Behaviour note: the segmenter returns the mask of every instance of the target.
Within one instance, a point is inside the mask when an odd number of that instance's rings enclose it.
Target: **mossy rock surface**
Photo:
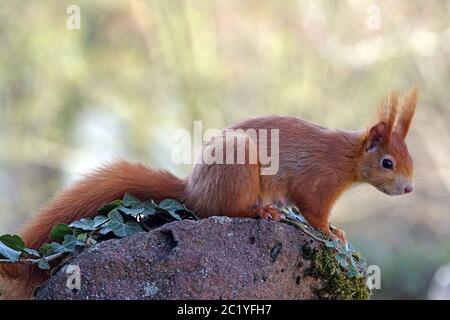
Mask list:
[[[198,221],[188,220],[169,223],[148,232],[143,232],[121,239],[115,239],[104,241],[84,251],[62,266],[36,293],[35,299],[254,299],[368,299],[369,293],[363,278],[348,278],[340,271],[331,249],[312,239],[300,230],[288,224],[266,220],[247,219],[220,217],[212,217]],[[69,265],[77,265],[81,272],[81,288],[77,290],[69,290],[66,285],[68,276],[66,272]]]
[[[323,286],[317,289],[317,296],[322,299],[359,300],[366,300],[370,298],[371,292],[367,286],[365,277],[356,277],[350,278],[345,275],[335,258],[333,251],[328,249],[314,249],[310,255],[311,263],[309,271],[312,275],[322,280]]]

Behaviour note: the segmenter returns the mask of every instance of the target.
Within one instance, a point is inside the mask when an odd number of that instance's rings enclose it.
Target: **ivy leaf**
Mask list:
[[[356,249],[349,243],[347,243],[348,250],[354,252],[356,252]]]
[[[14,262],[18,261],[21,256],[21,251],[18,251],[11,248],[2,242],[0,240],[0,258],[10,260]]]
[[[350,264],[348,264],[347,258],[344,254],[338,253],[336,256],[336,258],[338,262],[343,268],[348,268],[346,267]]]
[[[76,239],[80,241],[85,241],[87,238],[87,233],[82,233],[78,235]]]
[[[71,235],[66,235],[62,244],[60,244],[56,242],[52,242],[51,245],[52,248],[54,253],[71,252],[75,250],[77,243],[77,239],[75,236]]]
[[[361,257],[359,261],[359,265],[361,269],[362,269],[364,273],[367,271],[367,262],[365,258]]]
[[[88,234],[86,233],[82,233],[80,234],[76,237],[77,243],[77,245],[84,245],[87,239]]]
[[[92,231],[96,230],[95,224],[94,220],[88,219],[82,219],[71,223],[69,226],[69,227],[76,228],[86,231]]]
[[[127,221],[125,224],[127,232],[127,235],[130,235],[135,234],[139,232],[142,232],[143,230],[139,223],[135,221]]]
[[[73,234],[73,230],[68,225],[64,224],[58,224],[54,226],[53,227],[50,234],[50,238],[54,240],[61,241],[64,239],[65,235]]]
[[[6,234],[1,236],[0,237],[0,241],[10,248],[17,251],[21,251],[25,249],[25,245],[24,241],[19,237],[21,236],[15,235]]]
[[[76,249],[75,248],[76,244],[76,240],[77,240],[75,236],[71,235],[66,235],[62,244],[65,247],[70,250]]]
[[[141,201],[138,199],[134,197],[127,193],[126,193],[122,201],[123,206],[130,207],[132,207],[136,205],[141,204]]]
[[[94,218],[94,228],[98,228],[99,227],[103,224],[109,220],[106,216],[100,215],[99,215]]]
[[[183,204],[184,211],[186,215],[185,214],[185,218],[191,218],[195,220],[199,220],[199,218],[194,212],[190,210],[184,205]]]
[[[165,199],[159,203],[159,207],[170,212],[174,212],[180,210],[184,210],[184,206],[177,201],[173,199]]]
[[[180,221],[182,220],[181,216],[178,214],[174,212],[170,211],[169,213],[175,220]]]
[[[63,252],[65,251],[63,246],[60,244],[56,242],[51,242],[53,243],[50,243],[52,250],[54,253],[58,253]]]
[[[182,220],[180,215],[176,213],[176,211],[183,210],[184,210],[184,206],[179,203],[178,201],[171,199],[166,199],[162,201],[161,201],[159,205],[159,208],[167,212],[175,219],[179,221]]]
[[[141,214],[144,218],[155,214],[157,211],[157,205],[153,202],[145,202],[144,205],[144,210]]]
[[[50,269],[50,266],[46,258],[44,257],[40,259],[39,258],[38,264],[37,264],[40,269],[46,270]]]
[[[41,256],[39,252],[36,250],[28,248],[24,248],[23,251],[28,254],[32,256],[39,257]]]
[[[39,249],[38,251],[44,256],[47,256],[53,254],[53,251],[52,247],[50,243],[44,243]]]
[[[339,240],[334,240],[332,241],[326,241],[325,246],[326,244],[326,247],[335,249],[337,248],[339,244]]]
[[[356,260],[353,256],[351,256],[350,261],[351,265],[355,268],[358,266],[358,262]]]
[[[122,202],[123,201],[119,199],[114,201],[113,201],[105,205],[97,211],[101,215],[106,215],[113,210],[123,204]]]
[[[304,224],[308,224],[304,217],[292,207],[288,207],[283,210],[287,218],[298,221]]]
[[[108,214],[108,218],[111,220],[108,222],[108,226],[115,235],[119,237],[123,237],[138,233],[138,232],[143,231],[140,225],[135,221],[128,221],[125,223],[122,216],[121,215],[117,210],[114,210]]]
[[[143,213],[145,210],[144,206],[141,203],[141,205],[128,208],[123,206],[117,209],[127,215],[134,217],[135,217]]]
[[[361,261],[362,257],[361,253],[359,252],[351,252],[352,257],[357,261],[359,261],[357,262]]]
[[[349,278],[353,278],[359,275],[359,273],[355,268],[351,268],[350,270],[346,272],[346,276]]]
[[[104,224],[100,230],[100,232],[99,230],[100,234],[105,235],[110,232],[112,232],[112,229],[108,226],[108,222],[107,224]]]

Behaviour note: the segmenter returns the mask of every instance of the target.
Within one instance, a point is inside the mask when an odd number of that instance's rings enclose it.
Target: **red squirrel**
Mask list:
[[[379,109],[377,122],[362,131],[352,131],[328,129],[296,117],[272,116],[254,118],[232,125],[230,129],[279,129],[279,167],[277,173],[272,175],[260,175],[260,163],[246,164],[196,164],[187,179],[180,179],[167,171],[153,169],[144,165],[120,161],[94,171],[58,195],[19,231],[29,248],[38,248],[47,241],[52,226],[58,223],[69,223],[76,220],[96,216],[98,208],[107,203],[123,197],[126,192],[142,200],[152,199],[157,202],[169,198],[182,202],[202,218],[217,215],[224,215],[232,217],[260,217],[278,220],[283,216],[273,204],[282,198],[296,206],[311,225],[335,240],[346,241],[343,231],[330,226],[329,221],[331,210],[338,197],[355,182],[369,183],[388,195],[399,195],[409,193],[413,190],[413,163],[405,142],[417,102],[417,90],[413,89],[400,103],[396,93],[384,100]],[[31,298],[33,289],[48,278],[47,273],[31,265],[0,265],[0,273],[6,280],[7,298]],[[245,137],[251,143],[251,138]]]

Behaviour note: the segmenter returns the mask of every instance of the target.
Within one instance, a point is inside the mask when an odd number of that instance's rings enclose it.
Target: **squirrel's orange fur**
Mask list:
[[[343,231],[335,228],[330,229],[329,220],[331,209],[338,197],[353,183],[359,181],[369,183],[388,194],[404,194],[412,191],[412,161],[404,141],[417,103],[417,91],[413,90],[400,104],[396,94],[392,94],[380,107],[377,123],[363,131],[351,131],[327,129],[295,117],[270,116],[250,119],[231,126],[230,129],[279,129],[279,171],[273,175],[260,175],[260,164],[196,164],[190,176],[183,180],[166,171],[156,170],[143,165],[119,162],[97,170],[60,194],[44,208],[20,232],[28,247],[37,248],[47,241],[52,226],[58,223],[69,223],[76,220],[95,216],[99,207],[128,193],[144,200],[153,199],[158,202],[163,199],[172,198],[184,203],[201,217],[220,215],[239,217],[268,217],[278,220],[281,214],[274,207],[265,205],[285,200],[297,206],[310,224],[335,239],[346,240]],[[7,281],[7,298],[30,298],[34,288],[48,277],[47,273],[31,265],[0,265],[0,272]],[[244,136],[247,150],[255,142],[248,136]],[[392,162],[393,168],[387,169],[382,164],[385,158]]]

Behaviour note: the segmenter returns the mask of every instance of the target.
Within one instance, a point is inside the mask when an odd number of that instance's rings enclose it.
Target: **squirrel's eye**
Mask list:
[[[394,165],[392,160],[386,158],[382,160],[382,166],[383,168],[392,170]]]

